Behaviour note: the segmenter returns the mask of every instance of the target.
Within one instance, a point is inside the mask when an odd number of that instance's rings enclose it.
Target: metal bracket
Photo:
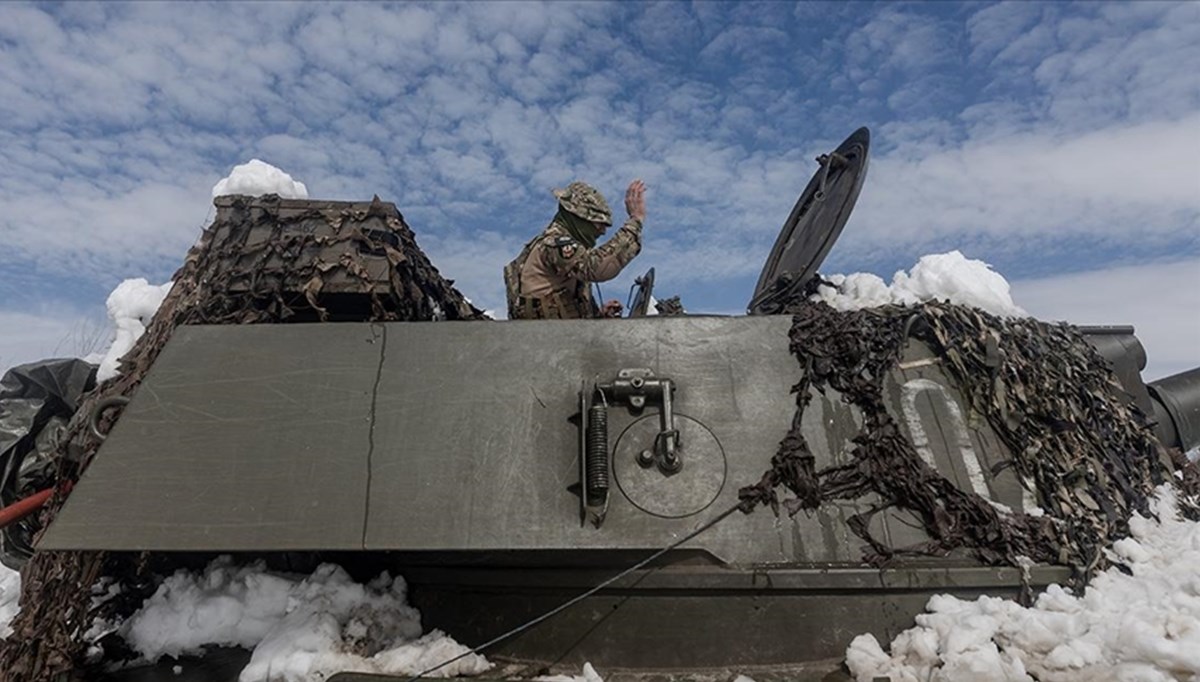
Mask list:
[[[817,200],[823,200],[825,193],[825,188],[829,173],[831,169],[843,167],[848,164],[848,159],[836,152],[830,152],[832,153],[819,155],[815,160],[821,165],[821,174],[818,188],[813,196]]]
[[[676,387],[671,378],[657,377],[650,368],[627,368],[619,371],[616,379],[610,382],[596,385],[597,390],[613,404],[626,404],[635,412],[641,412],[649,402],[660,404],[660,431],[650,449],[643,450],[638,457],[638,463],[645,467],[656,465],[664,475],[672,475],[679,472],[683,467],[682,446],[679,431],[675,425],[673,410],[673,394]]]
[[[651,447],[641,451],[636,460],[645,468],[656,466],[666,477],[677,473],[683,468],[682,447],[680,433],[676,426],[672,407],[675,384],[671,379],[655,376],[652,370],[645,368],[621,369],[613,381],[594,383],[589,391],[587,380],[582,382],[579,394],[580,422],[580,454],[579,459],[581,524],[585,526],[590,522],[599,529],[607,513],[609,486],[612,468],[607,425],[609,406],[626,405],[635,413],[640,413],[650,402],[660,405],[660,429]]]

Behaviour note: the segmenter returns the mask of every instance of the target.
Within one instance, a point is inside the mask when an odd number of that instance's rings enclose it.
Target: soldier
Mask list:
[[[601,311],[590,293],[590,283],[611,280],[640,252],[642,224],[645,216],[644,183],[635,179],[625,194],[625,206],[629,217],[614,236],[598,248],[595,241],[612,223],[612,212],[602,194],[594,188],[582,182],[573,182],[564,189],[554,190],[559,206],[556,216],[545,230],[526,245],[516,259],[504,268],[509,319],[570,319],[620,316],[621,305],[615,300],[607,302]]]

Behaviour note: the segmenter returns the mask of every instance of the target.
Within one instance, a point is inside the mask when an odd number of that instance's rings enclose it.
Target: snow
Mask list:
[[[114,340],[101,360],[96,381],[104,381],[119,375],[118,360],[126,354],[145,331],[146,327],[172,287],[173,282],[169,281],[160,285],[151,285],[143,278],[123,280],[110,294],[106,303],[109,318],[116,331]]]
[[[155,661],[161,657],[199,653],[205,645],[237,646],[252,649],[251,660],[240,675],[239,682],[320,680],[341,671],[414,675],[468,650],[437,630],[422,635],[419,612],[406,603],[407,586],[402,578],[382,574],[365,585],[355,582],[341,567],[324,563],[307,577],[272,573],[260,562],[237,567],[228,556],[213,561],[201,574],[180,570],[167,579],[119,631],[145,661]],[[481,656],[472,654],[433,673],[437,677],[480,674],[492,666]]]
[[[20,574],[16,571],[10,569],[0,563],[0,640],[4,639],[12,632],[9,625],[18,612],[18,603],[20,592]]]
[[[244,164],[238,165],[233,168],[230,175],[216,183],[212,190],[213,198],[224,195],[242,195],[257,196],[267,194],[276,194],[283,198],[304,199],[308,198],[307,188],[302,182],[296,181],[287,173],[276,167],[255,158]]]
[[[1159,520],[1136,515],[1130,520],[1131,537],[1114,542],[1110,555],[1131,569],[1131,576],[1114,567],[1095,577],[1081,597],[1053,584],[1027,609],[1013,601],[985,596],[970,602],[947,595],[933,596],[915,626],[895,637],[887,654],[871,634],[854,638],[846,653],[846,664],[859,682],[885,676],[896,682],[971,680],[1066,682],[1139,680],[1149,682],[1200,678],[1200,524],[1180,519],[1175,493],[1167,486],[1159,488],[1152,510]]]
[[[999,316],[1027,316],[1026,312],[1012,301],[1009,283],[985,262],[968,258],[956,250],[948,253],[922,256],[909,273],[898,270],[889,286],[877,275],[866,273],[856,273],[849,275],[834,275],[826,278],[835,286],[820,285],[812,300],[822,300],[838,310],[853,310],[890,304],[910,305],[925,301],[938,300],[977,307]]]

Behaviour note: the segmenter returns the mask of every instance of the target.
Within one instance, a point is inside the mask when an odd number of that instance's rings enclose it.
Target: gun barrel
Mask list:
[[[1200,366],[1151,383],[1147,386],[1152,399],[1154,410],[1158,423],[1157,429],[1160,440],[1169,447],[1177,447],[1186,451],[1200,445]]]

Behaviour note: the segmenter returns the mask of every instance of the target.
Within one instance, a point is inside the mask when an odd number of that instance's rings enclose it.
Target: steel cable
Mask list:
[[[531,628],[553,616],[580,602],[674,549],[703,533],[739,509],[736,503],[682,538],[658,550],[644,559],[553,609],[522,624],[482,644],[408,678],[405,682],[414,682],[444,667]]]

